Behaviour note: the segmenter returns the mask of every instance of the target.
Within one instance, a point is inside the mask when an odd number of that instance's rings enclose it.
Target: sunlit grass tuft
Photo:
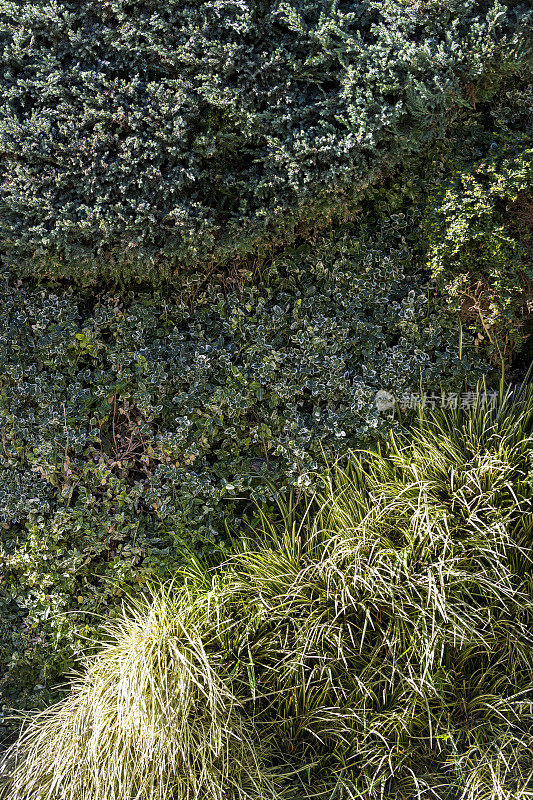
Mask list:
[[[256,759],[258,748],[253,729],[244,720],[234,697],[214,669],[201,637],[203,609],[189,592],[161,593],[146,604],[134,606],[119,621],[106,623],[106,643],[72,686],[70,697],[30,720],[3,766],[10,776],[5,796],[18,800],[62,798],[66,800],[154,800],[245,797],[268,793]]]

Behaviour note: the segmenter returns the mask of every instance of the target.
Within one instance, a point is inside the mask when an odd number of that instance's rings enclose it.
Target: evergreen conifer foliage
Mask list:
[[[156,279],[169,276],[176,268],[239,257],[273,239],[289,241],[301,227],[323,224],[345,212],[367,186],[442,133],[452,114],[488,93],[527,58],[529,13],[524,5],[478,0],[369,0],[362,2],[231,0],[31,0],[0,0],[0,244],[5,255],[23,273],[75,277],[85,282],[103,275],[132,275]]]

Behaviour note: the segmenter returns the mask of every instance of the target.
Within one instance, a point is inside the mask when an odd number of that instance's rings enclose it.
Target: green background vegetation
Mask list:
[[[507,409],[495,428],[477,411],[457,446],[451,442],[459,417],[441,418],[438,436],[428,422],[418,445],[413,409],[380,411],[374,397],[382,389],[396,396],[473,391],[482,375],[496,388],[502,371],[520,381],[531,361],[533,173],[532,14],[525,4],[455,0],[266,3],[222,0],[208,2],[0,0],[0,590],[0,738],[13,735],[12,708],[40,708],[65,696],[64,679],[120,616],[122,602],[136,603],[139,626],[153,613],[142,598],[156,585],[189,569],[189,588],[160,600],[161,625],[142,647],[184,637],[171,618],[177,608],[198,635],[187,655],[200,677],[194,691],[182,676],[192,707],[210,686],[214,728],[201,717],[185,745],[199,757],[180,778],[182,790],[204,765],[212,788],[227,781],[244,798],[258,788],[300,798],[314,782],[330,798],[333,774],[345,797],[416,797],[416,782],[456,787],[460,797],[514,800],[529,718],[520,698],[512,721],[512,692],[524,691],[532,669],[525,633],[531,614],[525,599],[530,571],[524,535],[531,529],[530,413]],[[300,514],[327,465],[359,448],[393,448],[375,459],[375,482],[355,460],[330,498],[327,521],[318,510],[296,555],[275,510],[290,492]],[[317,589],[330,558],[326,543],[310,544],[319,525],[332,526],[332,546],[339,544],[338,580],[352,580],[356,563],[372,577],[377,606],[345,594],[344,621],[331,619],[332,596]],[[79,767],[87,799],[127,797],[142,784],[143,797],[166,799],[160,780],[126,772],[118,782],[111,770],[125,739],[111,744],[99,789]],[[193,610],[204,602],[209,569],[240,599],[221,603],[221,626],[251,622],[237,642]],[[54,711],[43,728],[48,761],[25,762],[38,784],[28,790],[23,766],[15,800],[47,796]],[[226,714],[243,738],[230,769],[217,749],[201,749],[202,735],[224,743]],[[94,698],[82,679],[63,720],[90,720]],[[385,503],[370,551],[352,514]],[[273,580],[280,605],[274,626],[262,629],[257,604]],[[449,576],[452,591],[423,590],[434,605],[420,612],[421,572]],[[345,637],[355,630],[369,664],[383,663],[371,681]],[[368,732],[359,729],[362,685],[370,698],[387,697],[382,715],[373,699],[367,708]],[[409,531],[417,505],[432,521],[416,541]],[[304,661],[306,642],[318,648],[311,659],[330,658],[331,676]],[[157,752],[163,766],[185,744],[169,737]],[[263,692],[271,679],[276,701],[253,704],[255,674]],[[282,566],[297,562],[294,605]],[[392,645],[387,656],[367,630],[374,625]],[[323,716],[325,708],[360,709],[353,718]],[[104,683],[94,686],[118,686],[103,656]],[[406,458],[428,473],[413,483]],[[240,551],[250,540],[257,576]],[[144,691],[150,693],[159,674],[146,669]],[[146,730],[146,757],[155,757],[153,731]],[[287,621],[293,612],[303,624],[299,639]],[[438,632],[423,646],[419,624]],[[390,431],[401,436],[403,454],[395,451]],[[353,747],[367,755],[359,774]],[[63,762],[76,759],[76,737]],[[220,567],[237,552],[240,566]],[[470,624],[469,638],[450,644]],[[501,761],[517,751],[512,769]],[[387,566],[377,575],[373,557]]]

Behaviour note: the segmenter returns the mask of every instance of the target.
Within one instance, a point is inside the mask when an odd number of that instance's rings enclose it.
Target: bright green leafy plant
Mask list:
[[[513,137],[501,135],[492,144],[489,152],[484,159],[457,172],[445,188],[437,188],[429,202],[428,226],[429,242],[429,266],[440,288],[457,310],[478,329],[480,337],[486,337],[490,342],[493,356],[509,358],[513,350],[522,344],[529,330],[533,309],[533,152],[529,136]]]

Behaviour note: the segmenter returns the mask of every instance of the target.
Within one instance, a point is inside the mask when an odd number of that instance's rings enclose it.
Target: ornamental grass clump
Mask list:
[[[35,716],[7,756],[5,771],[17,764],[3,796],[9,799],[180,797],[222,797],[214,778],[221,774],[225,786],[262,798],[272,785],[266,777],[276,774],[275,793],[280,799],[345,797],[350,800],[515,800],[533,797],[533,608],[532,505],[533,391],[508,393],[495,408],[478,401],[472,409],[422,414],[411,430],[391,437],[385,449],[357,453],[325,474],[321,490],[305,503],[286,504],[281,515],[262,514],[252,536],[216,573],[194,560],[183,573],[184,587],[159,595],[151,610],[135,611],[131,622],[121,622],[113,646],[106,645],[76,684],[73,696],[47,714]],[[190,701],[160,701],[184,681],[201,703],[199,720],[192,717]],[[180,643],[178,651],[160,631],[159,615]],[[161,744],[153,735],[156,728],[165,731]]]
[[[312,765],[308,778],[300,772],[301,790],[308,796],[330,797],[335,789],[350,798],[492,798],[532,797],[533,789],[533,675],[532,446],[533,398],[531,392],[513,401],[510,394],[493,410],[481,402],[471,411],[442,412],[420,419],[410,434],[392,439],[386,451],[354,455],[347,467],[332,469],[308,517],[280,526],[265,519],[265,532],[271,542],[237,556],[232,566],[234,591],[257,616],[257,628],[247,640],[265,704],[255,723],[276,729],[280,750],[293,753],[296,763]]]
[[[261,778],[253,732],[243,719],[234,697],[214,670],[200,634],[201,616],[190,593],[172,598],[162,593],[148,606],[140,603],[119,621],[106,623],[106,643],[74,682],[69,697],[33,718],[3,764],[11,772],[8,791],[0,789],[0,796],[15,798],[82,800],[155,800],[213,798],[268,796],[265,783]]]

